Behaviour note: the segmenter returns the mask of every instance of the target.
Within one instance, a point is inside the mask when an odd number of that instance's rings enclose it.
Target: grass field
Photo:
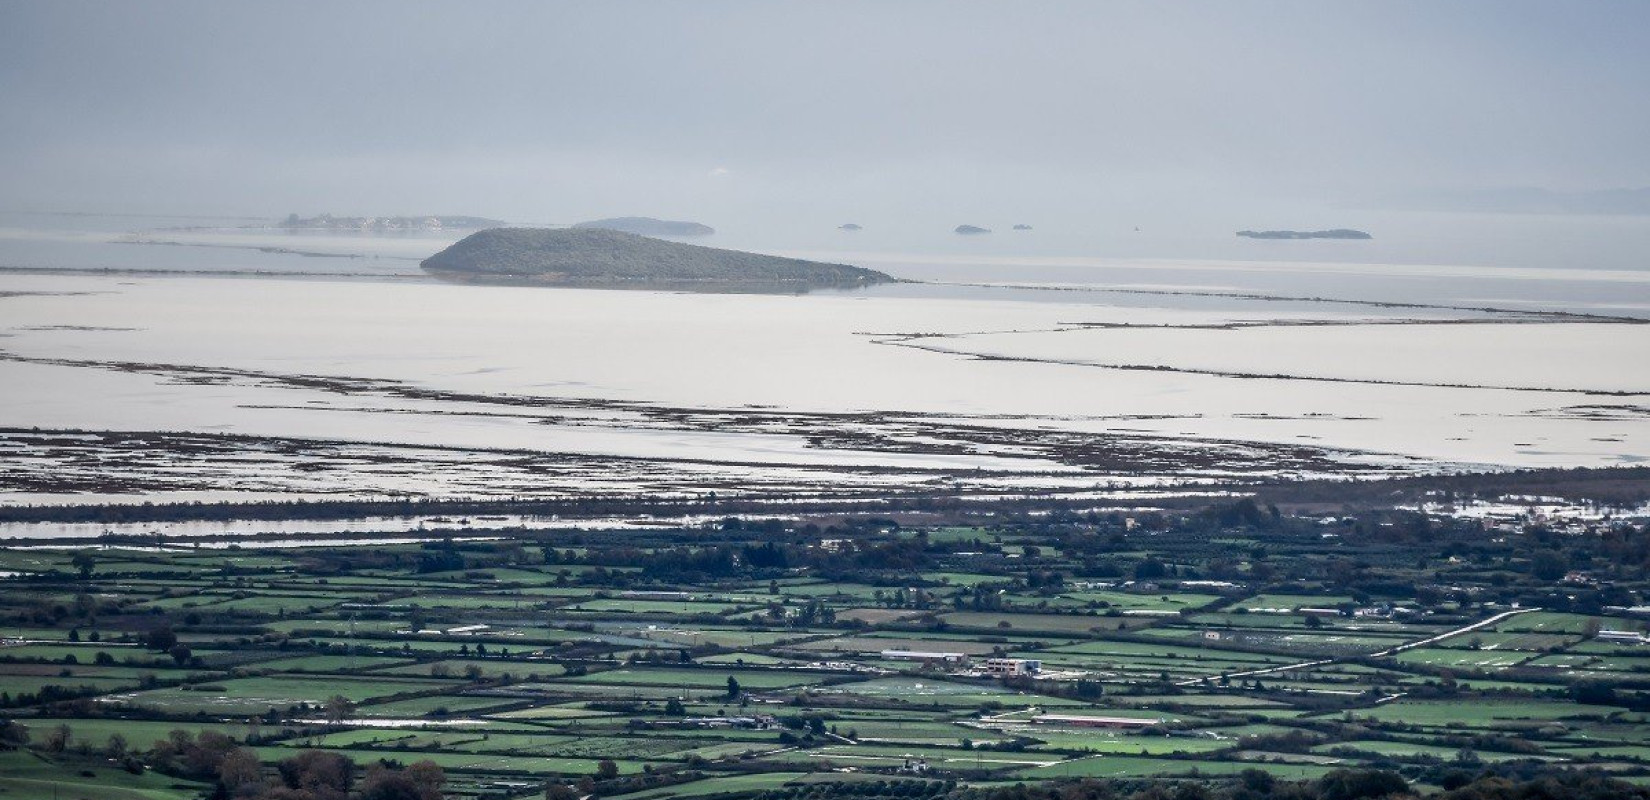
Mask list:
[[[626,800],[653,800],[660,798],[732,796],[746,796],[784,785],[804,776],[802,772],[772,772],[760,774],[714,777],[685,784],[621,795]]]
[[[80,800],[198,800],[204,787],[196,783],[174,779],[153,772],[137,775],[90,761],[53,761],[25,752],[0,752],[0,797],[34,800],[57,798]]]
[[[1012,632],[1046,632],[1071,635],[1088,635],[1146,625],[1150,621],[1142,618],[1118,617],[1084,614],[1041,614],[1037,613],[1015,614],[971,612],[954,612],[940,616],[949,626],[977,630]]]
[[[1232,774],[1261,765],[1249,762],[1184,759],[1168,760],[1150,757],[1100,755],[1019,771],[1015,775],[1030,779],[1093,777],[1126,778],[1156,776],[1207,776]],[[1278,777],[1291,778],[1316,778],[1329,771],[1330,767],[1306,764],[1269,764],[1263,765],[1267,771]]]
[[[198,686],[191,690],[180,688],[157,689],[116,696],[117,702],[176,713],[204,712],[226,714],[262,713],[270,708],[283,709],[290,706],[306,703],[318,706],[334,695],[342,696],[358,704],[399,694],[437,691],[455,685],[451,682],[365,679],[290,675],[226,680]]]
[[[866,792],[912,797],[951,781],[993,786],[1065,777],[1229,776],[1250,768],[1305,779],[1341,766],[1397,769],[1415,786],[1431,786],[1458,761],[1493,765],[1518,759],[1650,779],[1650,724],[1641,708],[1650,671],[1650,648],[1598,641],[1594,629],[1643,626],[1628,610],[1604,617],[1537,610],[1389,656],[1372,655],[1546,601],[1553,587],[1516,571],[1533,547],[1570,543],[1428,522],[1446,541],[1383,534],[1382,520],[1268,517],[1280,530],[1214,530],[1207,515],[1168,509],[1145,531],[1108,512],[1012,517],[1013,500],[971,525],[932,531],[926,546],[906,522],[855,523],[846,515],[802,525],[767,523],[758,539],[732,523],[520,533],[541,538],[244,551],[100,551],[93,575],[83,579],[65,553],[0,549],[0,571],[29,567],[31,575],[0,576],[0,703],[30,730],[32,753],[1,754],[0,797],[37,797],[46,775],[90,799],[197,797],[199,788],[97,769],[83,782],[77,758],[96,758],[115,733],[139,753],[178,731],[213,731],[253,746],[265,765],[314,747],[366,764],[430,759],[447,770],[456,797],[541,796],[546,778],[573,783],[610,758],[635,782],[617,779],[592,790],[602,798],[693,771],[692,781],[624,797],[732,797],[780,787],[788,797]],[[1621,566],[1607,590],[1622,603],[1650,596],[1650,585]],[[1566,583],[1563,607],[1607,608],[1602,577],[1596,597]],[[61,723],[70,728],[63,764],[40,761]],[[965,660],[883,657],[893,650],[966,654]],[[323,706],[336,694],[354,705],[330,724]],[[1035,719],[1053,712],[1096,718],[1076,723]],[[936,784],[909,777],[921,760]],[[1040,670],[995,658],[1039,660]],[[1149,565],[1161,576],[1129,579]],[[84,683],[88,697],[60,690]]]

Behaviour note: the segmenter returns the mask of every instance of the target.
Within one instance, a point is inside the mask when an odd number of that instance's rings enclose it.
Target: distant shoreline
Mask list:
[[[1254,239],[1279,240],[1331,239],[1342,240],[1369,240],[1375,238],[1370,234],[1361,230],[1349,229],[1332,229],[1312,231],[1282,230],[1267,230],[1263,231],[1243,230],[1236,233],[1238,237]]]

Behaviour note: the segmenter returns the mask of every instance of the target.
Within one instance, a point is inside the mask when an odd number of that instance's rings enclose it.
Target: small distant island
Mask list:
[[[1277,230],[1261,231],[1246,230],[1237,232],[1236,236],[1255,239],[1286,239],[1290,240],[1309,239],[1350,239],[1367,240],[1373,238],[1369,233],[1351,229],[1334,229],[1330,230],[1310,231]]]
[[[855,223],[847,223],[839,226],[839,230],[853,232],[862,230],[862,226]]]
[[[961,235],[977,235],[991,233],[990,229],[985,228],[972,225],[965,224],[957,226],[954,230],[955,233]]]
[[[894,282],[890,275],[869,269],[671,242],[603,228],[538,229],[534,228],[497,228],[474,233],[422,262],[423,270],[441,279],[467,283],[606,288],[663,289],[737,293],[799,292],[825,288],[851,288]]]
[[[277,227],[290,230],[359,231],[363,230],[380,231],[441,230],[453,229],[472,230],[503,226],[506,222],[482,217],[449,215],[369,217],[341,217],[330,214],[322,214],[312,217],[305,217],[292,213],[278,223]]]
[[[1026,224],[1016,224],[1013,226],[1013,230],[1020,231],[1028,231],[1033,230],[1033,226]]]
[[[604,229],[646,236],[682,237],[711,235],[715,233],[714,228],[695,222],[663,220],[646,217],[617,217],[577,223],[572,228],[589,229]]]

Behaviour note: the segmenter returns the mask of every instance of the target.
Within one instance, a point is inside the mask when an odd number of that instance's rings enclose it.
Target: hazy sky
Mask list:
[[[1160,211],[1251,203],[1326,205],[1415,190],[1534,185],[1569,191],[1650,185],[1650,2],[1613,2],[1321,2],[1140,2],[664,1],[534,2],[0,2],[0,207],[189,213],[478,213],[516,220],[563,221],[624,212],[706,219],[817,214],[832,220],[901,213],[947,220],[1127,207]]]

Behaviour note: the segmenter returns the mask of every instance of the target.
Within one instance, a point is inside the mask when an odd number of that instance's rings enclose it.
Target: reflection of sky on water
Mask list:
[[[1172,291],[1178,295],[1108,293],[1100,300],[1111,305],[1216,309],[1279,308],[1279,303],[1200,295],[1253,294],[1410,303],[1484,305],[1644,316],[1650,302],[1650,218],[1626,216],[1440,214],[1382,212],[1373,216],[1383,225],[1374,241],[1251,241],[1210,230],[1161,233],[1108,230],[1004,232],[983,238],[901,231],[883,235],[872,229],[845,237],[833,229],[789,231],[787,237],[762,232],[726,233],[691,241],[696,244],[751,249],[876,268],[905,279],[943,283],[1114,287],[1139,292]],[[263,227],[272,221],[236,218],[69,215],[0,212],[0,267],[418,275],[417,262],[464,235],[465,231],[415,231],[391,233],[295,232]],[[1005,299],[1039,302],[1089,302],[1057,291],[902,284],[860,291],[873,296]],[[260,247],[352,257],[325,257],[259,251]],[[121,239],[178,242],[189,246],[120,243]]]
[[[1534,258],[1508,266],[1386,266],[1317,255],[1354,242],[1260,243],[1302,249],[1266,262],[1230,242],[1215,256],[1075,256],[993,244],[965,253],[955,241],[922,253],[876,250],[874,237],[854,237],[856,250],[794,249],[811,257],[861,264],[925,282],[795,297],[452,286],[416,277],[391,281],[342,277],[350,272],[415,276],[417,255],[442,247],[452,233],[386,237],[231,229],[244,221],[0,215],[0,265],[321,273],[327,281],[0,273],[0,291],[95,292],[78,296],[0,297],[0,349],[28,357],[228,367],[263,374],[363,377],[485,397],[532,396],[639,403],[661,408],[944,415],[956,423],[1099,437],[1124,434],[1296,444],[1413,456],[1433,464],[1600,465],[1637,462],[1650,453],[1645,415],[1630,409],[1600,415],[1578,406],[1646,406],[1640,396],[1382,385],[1386,382],[1639,392],[1650,348],[1646,327],[1633,325],[1343,326],[1353,322],[1487,318],[1482,312],[1369,305],[1382,301],[1650,316],[1650,273],[1613,264],[1567,269]],[[545,417],[530,406],[356,394],[242,378],[210,381],[52,364],[0,363],[2,424],[13,427],[196,431],[287,437],[755,464],[798,463],[838,470],[858,465],[1069,472],[1071,467],[1000,444],[954,452],[872,452],[852,422],[832,433],[779,421],[733,430],[590,406]],[[1138,327],[1280,320],[1335,322],[1342,327],[1164,331]],[[129,230],[232,248],[110,244]],[[366,253],[377,258],[321,258],[239,249],[273,243],[300,249]],[[876,423],[909,445],[935,444],[914,418]],[[1133,330],[1072,328],[1094,323],[1137,326]],[[1273,376],[1239,380],[1194,371]],[[951,335],[905,342],[903,333]],[[1274,379],[1291,375],[1355,382]],[[248,491],[280,491],[266,481]]]

